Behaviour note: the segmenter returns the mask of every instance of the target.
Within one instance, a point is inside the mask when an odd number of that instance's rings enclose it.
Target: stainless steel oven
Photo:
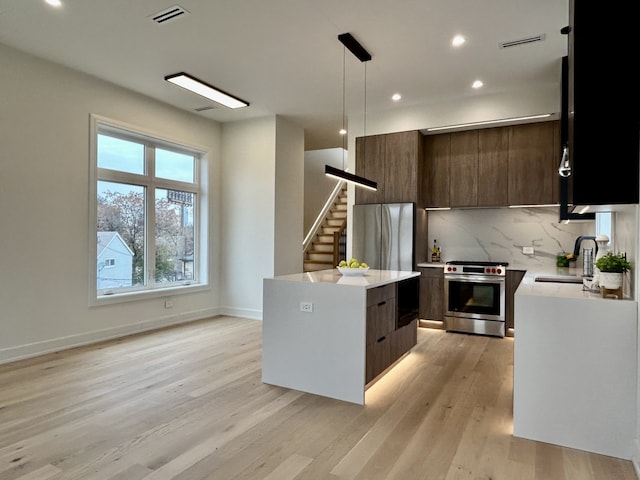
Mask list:
[[[444,266],[445,294],[445,327],[447,331],[454,331],[504,337],[506,316],[505,297],[506,262],[464,261],[450,261]]]

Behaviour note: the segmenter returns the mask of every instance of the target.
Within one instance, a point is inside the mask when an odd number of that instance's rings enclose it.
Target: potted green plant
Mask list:
[[[631,269],[631,265],[626,258],[626,254],[609,252],[607,254],[597,259],[594,266],[599,270],[599,282],[602,287],[609,289],[617,289],[622,286],[623,274]]]

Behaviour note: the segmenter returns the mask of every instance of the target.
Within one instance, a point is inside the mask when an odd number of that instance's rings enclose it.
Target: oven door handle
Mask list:
[[[448,281],[458,281],[470,283],[505,283],[505,276],[497,276],[473,275],[455,274],[451,275],[446,273],[444,279]]]

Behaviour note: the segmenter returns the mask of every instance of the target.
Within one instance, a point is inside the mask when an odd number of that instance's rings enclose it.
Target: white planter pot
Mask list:
[[[607,272],[599,272],[599,285],[607,289],[617,289],[621,287],[623,282],[623,273]]]

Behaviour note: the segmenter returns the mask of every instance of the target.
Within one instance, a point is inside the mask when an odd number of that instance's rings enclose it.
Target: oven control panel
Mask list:
[[[464,274],[466,275],[471,274],[489,276],[506,276],[506,265],[493,265],[489,266],[475,265],[460,265],[446,264],[444,268],[444,274]]]

